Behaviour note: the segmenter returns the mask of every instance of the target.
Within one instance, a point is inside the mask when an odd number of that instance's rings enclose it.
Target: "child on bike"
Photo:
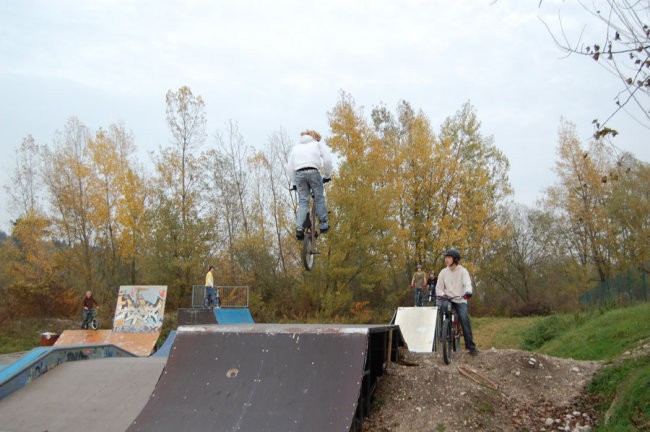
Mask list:
[[[427,277],[427,282],[429,301],[432,302],[435,300],[435,289],[437,281],[437,277],[435,271],[430,271],[428,279]]]
[[[319,222],[319,230],[322,235],[329,230],[327,205],[325,200],[323,184],[329,181],[333,168],[331,151],[327,145],[321,141],[321,136],[318,132],[311,130],[301,132],[300,142],[291,149],[286,168],[293,189],[297,190],[298,196],[298,209],[296,219],[296,239],[301,241],[304,237],[304,229],[303,225],[309,211],[309,200],[312,193],[314,198],[314,206]],[[322,176],[320,171],[321,167],[323,171]]]
[[[86,291],[83,301],[82,325],[82,329],[87,327],[87,322],[91,320],[94,312],[99,308],[99,304],[95,299],[91,291]]]
[[[436,287],[436,295],[442,299],[441,310],[445,310],[448,302],[451,302],[457,313],[461,326],[465,342],[465,346],[469,351],[470,355],[478,355],[478,351],[473,340],[471,326],[468,311],[467,301],[472,295],[472,287],[469,273],[466,268],[459,264],[461,256],[457,250],[452,248],[445,252],[445,263],[447,267],[440,271]]]

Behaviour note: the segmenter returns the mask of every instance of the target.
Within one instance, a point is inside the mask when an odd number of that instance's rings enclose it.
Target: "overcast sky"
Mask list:
[[[575,56],[564,59],[539,18],[557,29],[558,13],[568,34],[577,36],[584,29],[585,39],[597,29],[596,23],[573,1],[529,0],[475,0],[269,1],[131,1],[119,0],[65,1],[0,0],[0,184],[7,184],[15,163],[14,154],[24,137],[31,133],[38,144],[51,144],[56,130],[62,130],[69,116],[75,116],[93,130],[120,121],[133,131],[142,161],[149,161],[147,154],[169,143],[164,100],[165,91],[187,85],[206,102],[209,138],[206,147],[214,144],[213,134],[229,120],[237,121],[247,144],[259,146],[281,127],[294,136],[302,129],[313,128],[328,136],[327,115],[344,89],[368,112],[380,103],[393,110],[401,99],[424,111],[436,128],[468,100],[474,105],[485,136],[490,134],[511,163],[510,178],[517,202],[532,205],[544,189],[555,181],[553,170],[560,117],[576,123],[581,138],[587,140],[593,132],[591,119],[608,117],[614,107],[613,99],[620,87],[617,79],[588,59]],[[650,158],[650,132],[623,114],[610,124],[621,132],[613,144],[647,162]],[[0,229],[10,230],[4,189],[0,189]]]

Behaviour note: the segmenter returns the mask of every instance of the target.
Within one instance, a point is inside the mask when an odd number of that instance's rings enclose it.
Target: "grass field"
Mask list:
[[[613,309],[596,316],[590,317],[579,325],[566,328],[562,333],[545,343],[539,348],[540,352],[559,357],[587,360],[609,360],[636,346],[640,340],[650,337],[650,303],[642,304],[625,308]]]
[[[475,342],[479,348],[483,350],[493,348],[507,348],[520,349],[522,344],[522,340],[529,330],[544,317],[530,317],[514,318],[492,317],[482,317],[480,318],[471,318],[472,331]]]
[[[60,334],[63,330],[70,328],[76,328],[78,322],[68,319],[44,318],[27,318],[22,320],[12,321],[5,321],[0,327],[0,354],[10,353],[29,350],[40,345],[41,333],[48,332],[52,332]]]

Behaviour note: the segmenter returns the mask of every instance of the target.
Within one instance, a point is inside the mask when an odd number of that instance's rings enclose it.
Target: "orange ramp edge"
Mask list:
[[[158,331],[154,333],[111,333],[106,341],[106,342],[117,346],[137,356],[149,356],[153,351],[160,334]]]
[[[54,346],[70,346],[77,345],[104,344],[111,333],[111,330],[65,330],[54,344]]]
[[[110,330],[66,330],[61,335],[54,346],[67,346],[97,344],[113,344],[137,356],[148,356],[152,353],[160,334],[159,332],[151,333],[114,333]]]

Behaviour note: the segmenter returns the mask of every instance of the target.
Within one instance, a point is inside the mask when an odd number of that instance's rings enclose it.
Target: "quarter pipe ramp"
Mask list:
[[[392,346],[384,342],[391,339],[380,334],[378,346],[369,348],[373,326],[353,326],[240,324],[230,325],[182,326],[178,328],[173,349],[169,356],[165,370],[147,404],[127,431],[175,431],[184,430],[205,431],[212,430],[235,431],[349,431],[357,421],[359,405],[365,403],[359,396],[371,397],[364,389],[374,389],[374,382],[382,372],[381,366],[392,353]],[[376,326],[384,331],[395,326]],[[370,360],[370,353],[375,353],[374,360]]]

